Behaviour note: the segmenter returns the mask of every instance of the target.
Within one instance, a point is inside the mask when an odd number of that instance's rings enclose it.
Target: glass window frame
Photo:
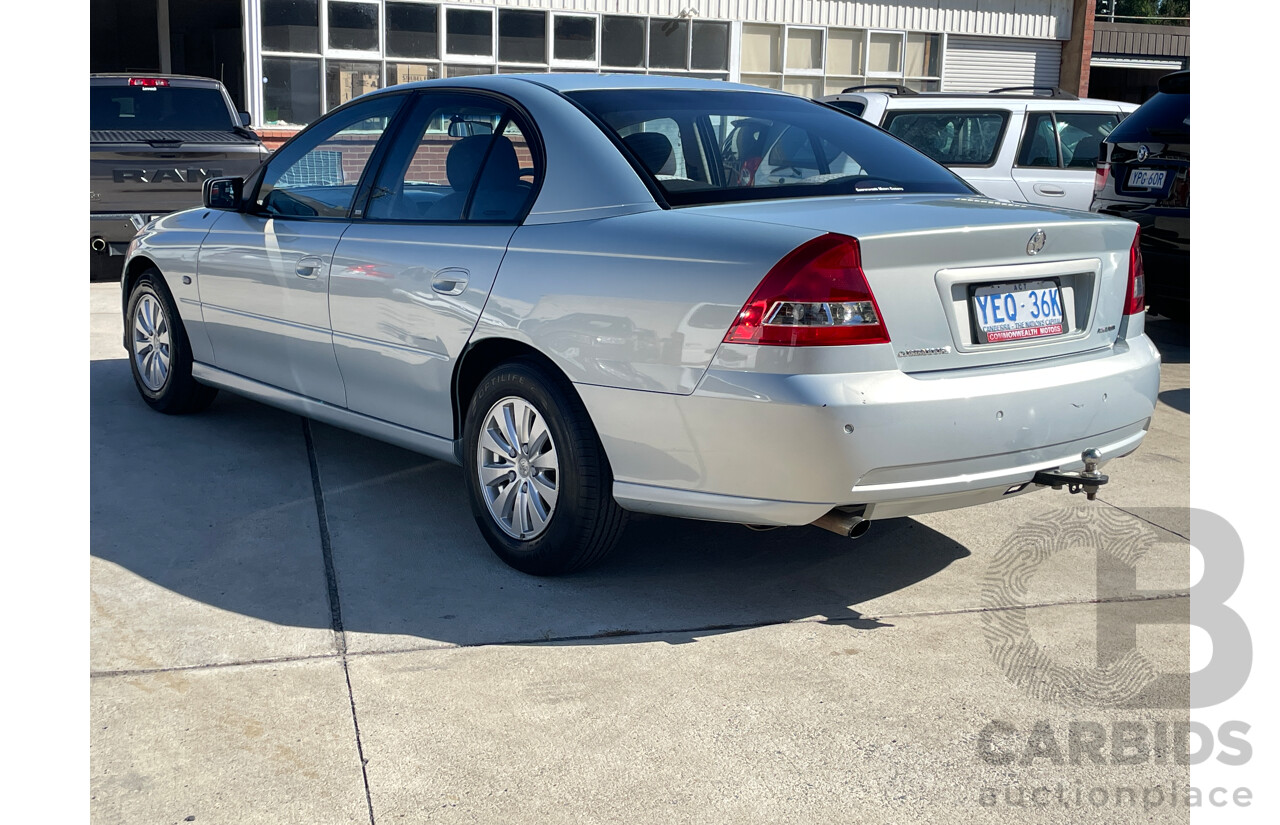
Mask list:
[[[597,69],[601,66],[602,42],[602,22],[600,14],[553,10],[548,12],[546,51],[547,66],[552,67],[552,72],[558,68],[575,69]],[[594,25],[594,57],[588,60],[580,60],[560,59],[555,57],[554,33],[556,20],[563,17],[584,18],[592,18]],[[648,52],[646,35],[645,53],[647,69]]]
[[[440,7],[441,22],[439,27],[441,39],[441,64],[481,66],[486,65],[496,66],[498,59],[498,27],[497,22],[499,9],[495,6],[465,5],[442,3]],[[450,11],[464,11],[488,13],[490,18],[490,55],[473,55],[459,54],[448,51],[448,19]]]
[[[496,66],[508,68],[528,67],[532,69],[545,71],[549,64],[550,40],[552,33],[551,15],[548,10],[528,7],[502,7],[497,9],[495,21],[495,51],[494,62]],[[534,13],[543,15],[544,30],[543,35],[543,61],[535,62],[504,59],[500,53],[501,43],[500,19],[503,12]]]
[[[324,0],[321,4],[322,15],[321,26],[321,45],[324,56],[347,61],[362,61],[385,60],[385,12],[384,3],[373,0]],[[377,48],[370,50],[341,49],[329,47],[329,14],[332,7],[362,5],[374,5],[376,18],[375,29]],[[381,73],[385,85],[385,68]]]

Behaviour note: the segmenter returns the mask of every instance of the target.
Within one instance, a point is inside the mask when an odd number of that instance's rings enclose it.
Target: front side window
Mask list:
[[[360,103],[336,113],[278,151],[266,168],[255,201],[258,212],[271,216],[306,218],[344,218],[350,210],[362,174],[389,122],[403,101],[403,95],[388,95]]]
[[[649,176],[671,205],[830,195],[921,192],[970,195],[974,190],[941,165],[862,121],[812,101],[778,94],[731,91],[642,90],[591,90],[568,95],[591,112],[618,138],[637,166]],[[656,137],[636,138],[637,130]]]
[[[915,147],[936,161],[945,165],[968,166],[988,166],[994,163],[1008,117],[1007,113],[996,111],[925,111],[891,111],[886,116],[883,128]]]
[[[510,108],[482,97],[450,93],[423,94],[374,185],[366,215],[369,220],[504,223],[518,220],[528,205],[538,181],[539,169],[524,129]]]

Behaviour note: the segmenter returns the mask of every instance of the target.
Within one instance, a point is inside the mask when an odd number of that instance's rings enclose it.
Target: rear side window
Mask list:
[[[1016,165],[1023,167],[1076,168],[1094,169],[1098,159],[1102,142],[1117,129],[1120,118],[1118,113],[1079,112],[1029,113]]]
[[[634,164],[673,206],[738,201],[833,195],[909,193],[973,194],[974,190],[945,168],[917,151],[859,119],[799,97],[762,92],[653,89],[587,90],[567,95],[590,112],[616,138]]]
[[[1109,138],[1113,142],[1139,142],[1154,138],[1167,140],[1171,138],[1189,141],[1189,94],[1172,94],[1159,92],[1127,117]]]
[[[239,121],[232,121],[232,115],[222,94],[218,89],[165,86],[111,86],[95,85],[90,87],[91,103],[91,130],[182,131],[232,131]]]
[[[1008,119],[1007,113],[999,111],[960,111],[948,112],[932,111],[896,111],[887,113],[884,125],[886,130],[909,143],[939,163],[962,166],[988,166],[994,163]]]

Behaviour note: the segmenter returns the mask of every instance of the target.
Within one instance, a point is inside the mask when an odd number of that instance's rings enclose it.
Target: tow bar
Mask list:
[[[1107,483],[1110,477],[1097,471],[1102,455],[1097,449],[1091,448],[1083,451],[1084,470],[1079,472],[1038,471],[1031,482],[1040,486],[1048,486],[1055,490],[1061,490],[1065,484],[1072,495],[1084,491],[1088,500],[1095,500],[1099,487]]]

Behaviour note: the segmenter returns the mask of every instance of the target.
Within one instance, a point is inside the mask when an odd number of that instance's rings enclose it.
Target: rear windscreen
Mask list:
[[[218,89],[200,88],[112,86],[91,86],[91,131],[118,130],[169,131],[231,131],[235,126],[224,97]]]
[[[801,97],[764,92],[704,90],[620,89],[583,91],[567,95],[597,118],[618,140],[635,165],[648,176],[672,206],[829,195],[928,193],[972,195],[974,191],[954,174],[906,144],[859,119]]]
[[[1171,138],[1189,140],[1189,94],[1174,94],[1158,93],[1123,120],[1109,136],[1110,141],[1116,143],[1139,142],[1154,138],[1167,139]]]

